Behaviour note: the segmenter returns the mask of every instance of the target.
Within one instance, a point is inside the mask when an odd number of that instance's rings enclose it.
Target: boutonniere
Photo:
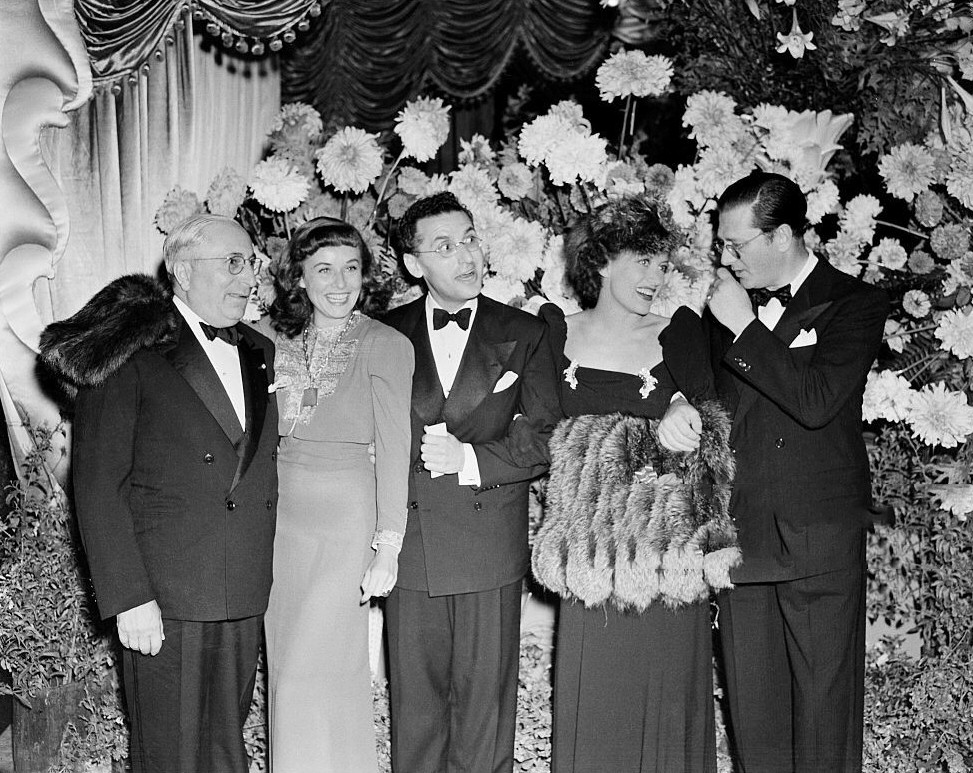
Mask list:
[[[572,360],[567,368],[563,372],[564,380],[572,390],[576,390],[578,383],[576,376],[576,371],[580,364]]]
[[[290,378],[282,377],[269,384],[267,390],[268,394],[273,394],[279,389],[288,387],[290,384]]]
[[[642,368],[638,374],[642,380],[642,386],[639,391],[641,398],[645,400],[657,385],[657,379],[651,375],[649,368]]]

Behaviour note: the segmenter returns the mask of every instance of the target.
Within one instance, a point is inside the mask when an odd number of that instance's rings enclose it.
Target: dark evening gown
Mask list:
[[[716,769],[715,727],[712,676],[712,645],[709,607],[704,601],[672,610],[658,602],[642,613],[621,613],[611,605],[587,609],[580,602],[560,601],[556,641],[553,732],[553,773],[714,773]],[[562,407],[566,416],[619,412],[658,419],[663,415],[675,390],[664,365],[660,363],[647,373],[657,381],[650,391],[644,376],[589,368],[571,361],[563,354],[567,328],[562,312],[549,304],[540,312],[551,328],[551,339],[560,358]]]

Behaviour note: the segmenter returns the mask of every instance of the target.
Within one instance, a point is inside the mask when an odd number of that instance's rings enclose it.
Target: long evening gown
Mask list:
[[[368,650],[368,604],[361,604],[360,580],[374,552],[370,546],[374,537],[392,542],[404,535],[410,439],[409,415],[413,364],[412,344],[398,332],[359,314],[324,366],[335,331],[321,334],[310,363],[318,385],[318,405],[300,409],[306,371],[301,337],[291,341],[278,336],[275,364],[282,435],[278,453],[279,487],[278,522],[274,550],[274,578],[266,620],[269,691],[270,760],[272,773],[369,773],[377,769]],[[368,444],[375,441],[375,464],[369,459]]]
[[[622,613],[610,605],[586,609],[582,603],[562,599],[559,609],[555,653],[553,737],[553,773],[716,773],[715,727],[712,682],[712,645],[709,608],[705,602],[688,605],[674,611],[658,602],[642,613]],[[662,362],[649,371],[658,383],[643,397],[645,382],[640,375],[588,368],[569,360],[563,353],[567,331],[563,314],[553,305],[543,306],[541,314],[551,328],[551,339],[565,374],[561,382],[561,405],[566,416],[620,412],[657,419],[665,413],[675,389]]]

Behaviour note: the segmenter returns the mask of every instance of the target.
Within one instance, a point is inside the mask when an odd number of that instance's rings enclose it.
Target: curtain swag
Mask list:
[[[152,60],[161,61],[166,48],[173,46],[178,33],[191,21],[211,35],[219,38],[224,46],[240,54],[261,56],[267,51],[278,52],[285,43],[293,43],[298,33],[310,29],[310,18],[321,15],[323,0],[75,0],[75,12],[88,53],[96,85],[110,86],[117,95],[120,89],[118,81],[126,77],[133,83],[149,68]]]

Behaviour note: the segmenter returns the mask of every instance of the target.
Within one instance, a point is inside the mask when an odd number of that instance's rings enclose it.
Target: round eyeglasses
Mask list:
[[[194,258],[193,260],[199,261],[214,260],[224,260],[227,271],[232,275],[238,275],[243,271],[244,267],[248,265],[255,274],[261,260],[254,255],[247,257],[240,255],[228,255],[230,256],[205,258]]]
[[[740,244],[735,244],[729,241],[725,241],[718,238],[714,239],[712,246],[713,254],[717,257],[721,257],[727,251],[733,259],[741,259],[740,251],[758,238],[767,234],[767,231],[761,231],[760,233]]]
[[[480,249],[482,241],[476,234],[470,234],[456,242],[446,242],[431,250],[414,250],[412,254],[435,254],[445,258],[451,257],[462,247],[468,250],[476,250]]]

